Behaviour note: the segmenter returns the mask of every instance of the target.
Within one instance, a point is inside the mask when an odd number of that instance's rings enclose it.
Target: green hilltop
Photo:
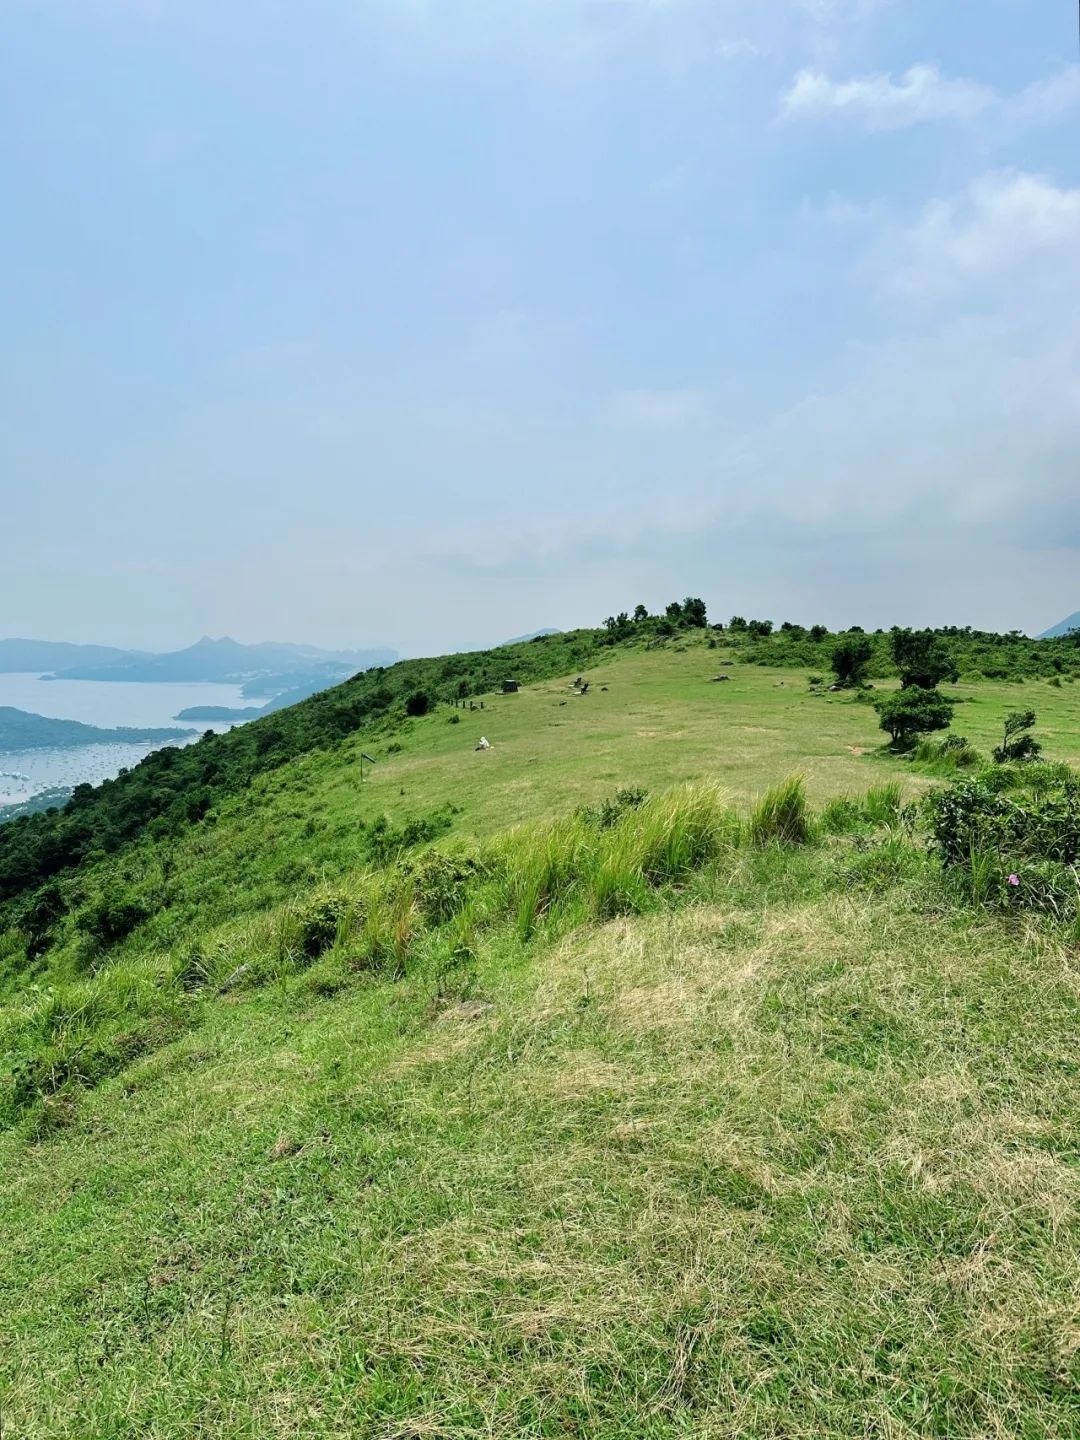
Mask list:
[[[112,1437],[503,1436],[1076,1435],[1080,1422],[1074,1291],[1080,1261],[1077,1030],[1080,648],[1073,637],[1042,641],[953,629],[914,639],[740,620],[715,628],[691,599],[668,610],[482,652],[398,662],[229,732],[155,754],[121,778],[0,828],[0,1398],[5,1434]],[[894,661],[905,653],[946,659],[949,732],[887,746],[875,704],[918,688]],[[829,689],[839,652],[859,659],[851,685]]]

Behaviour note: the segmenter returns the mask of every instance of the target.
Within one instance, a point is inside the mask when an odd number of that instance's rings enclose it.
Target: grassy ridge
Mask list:
[[[22,1436],[600,1436],[795,1435],[1073,1436],[1080,1422],[1074,1290],[1079,1260],[1075,1038],[1080,1009],[1071,956],[1060,936],[965,910],[900,826],[896,792],[859,803],[844,840],[807,845],[820,828],[790,785],[739,818],[709,786],[641,802],[638,794],[450,856],[411,860],[274,913],[244,952],[265,966],[228,983],[240,954],[206,954],[175,995],[227,992],[202,1003],[201,1025],[83,1094],[35,1146],[15,1131],[0,1141],[0,1392],[7,1428]],[[129,1013],[167,979],[120,970],[111,975]]]
[[[496,690],[504,679],[536,680],[603,657],[611,651],[611,637],[599,631],[577,631],[511,647],[427,660],[406,660],[386,669],[375,669],[280,712],[220,735],[209,732],[191,748],[158,750],[129,772],[95,787],[80,785],[64,809],[22,817],[0,827],[0,905],[100,856],[117,852],[148,834],[157,839],[178,835],[205,818],[222,799],[245,789],[256,776],[336,745],[346,736],[363,730],[367,735],[401,720],[408,698],[422,691],[435,703]]]

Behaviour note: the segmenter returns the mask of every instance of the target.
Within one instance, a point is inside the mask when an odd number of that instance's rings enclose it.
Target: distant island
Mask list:
[[[275,694],[269,702],[260,707],[240,707],[234,708],[212,705],[189,707],[179,712],[174,718],[181,721],[228,722],[242,723],[286,708],[310,697],[338,683],[336,679],[318,678]],[[244,687],[245,694],[262,692]]]
[[[100,744],[131,743],[165,743],[193,736],[196,732],[190,729],[168,728],[101,728],[74,721],[51,718],[9,707],[0,707],[0,752],[73,747]]]

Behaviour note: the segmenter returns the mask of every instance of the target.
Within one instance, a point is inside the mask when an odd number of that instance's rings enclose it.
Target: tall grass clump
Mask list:
[[[737,821],[715,786],[696,786],[655,797],[621,818],[616,825],[604,832],[595,850],[593,872],[587,877],[592,912],[599,917],[647,909],[652,893],[665,885],[681,883],[692,873],[703,868],[736,839]]]
[[[803,778],[797,775],[790,777],[770,788],[754,807],[748,823],[747,836],[752,845],[763,848],[773,844],[793,846],[810,843],[814,836],[814,826],[807,802]]]
[[[900,817],[903,801],[903,791],[899,781],[891,781],[870,788],[865,798],[864,809],[867,818],[873,825],[891,827],[897,823]]]
[[[702,868],[726,845],[733,843],[737,825],[716,787],[696,786],[670,792],[625,808],[613,821],[609,809],[583,810],[563,821],[522,827],[490,843],[489,850],[503,905],[514,921],[519,939],[528,940],[540,920],[555,916],[566,922],[645,909],[656,888],[679,882],[696,869]]]

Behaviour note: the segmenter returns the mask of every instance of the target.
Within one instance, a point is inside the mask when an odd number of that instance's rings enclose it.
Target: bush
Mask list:
[[[924,802],[935,849],[945,868],[958,876],[970,898],[980,903],[1000,903],[1047,910],[1059,917],[1075,912],[1080,895],[1074,869],[1080,859],[1080,781],[1074,774],[1037,774],[1036,783],[1016,792],[990,772],[977,779],[962,781],[930,795]]]
[[[993,751],[994,762],[1003,763],[1036,760],[1042,754],[1042,746],[1030,732],[1036,721],[1036,713],[1032,710],[1009,713],[1005,718],[1003,743]]]
[[[425,691],[416,691],[407,697],[405,705],[406,715],[415,718],[425,716],[431,708],[431,699]]]
[[[340,894],[321,894],[310,900],[299,912],[297,917],[296,944],[302,955],[309,961],[318,959],[334,946],[342,930],[351,916],[352,906],[348,898]]]
[[[149,913],[142,904],[122,891],[111,889],[105,891],[75,916],[76,929],[88,938],[96,948],[105,949],[117,944],[125,938],[149,917]]]
[[[876,701],[875,706],[879,714],[881,729],[890,734],[895,749],[910,749],[918,735],[948,728],[953,718],[954,706],[952,701],[936,691],[913,687],[892,693]]]
[[[902,689],[915,687],[930,690],[945,680],[958,681],[959,673],[950,652],[939,637],[931,631],[914,631],[910,629],[899,629],[893,632],[891,647],[894,662],[900,675]]]
[[[618,823],[628,811],[639,809],[648,798],[648,791],[641,787],[623,787],[618,790],[613,798],[604,800],[597,807],[582,807],[577,814],[589,823],[600,829],[608,829]]]
[[[841,639],[834,648],[831,657],[831,665],[838,683],[846,688],[862,683],[867,668],[873,656],[873,646],[871,641],[863,635],[850,635]]]

